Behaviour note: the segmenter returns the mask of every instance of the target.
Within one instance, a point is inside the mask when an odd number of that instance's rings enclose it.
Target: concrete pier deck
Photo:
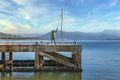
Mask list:
[[[2,54],[1,53],[0,67],[0,71],[26,71],[24,70],[29,71],[43,71],[45,70],[50,71],[54,70],[53,71],[61,70],[62,72],[62,69],[66,70],[70,70],[77,71],[75,70],[81,71],[82,69],[82,65],[81,61],[82,63],[81,57],[82,47],[81,45],[73,44],[59,44],[55,45],[47,44],[41,44],[35,43],[37,44],[1,44],[0,47],[0,51]],[[13,55],[14,52],[35,52],[35,60],[30,62],[31,61],[26,62],[28,61],[22,62],[24,60],[19,61],[19,64],[20,62],[22,67],[23,65],[23,63],[27,65],[28,64],[33,63],[30,65],[29,66],[33,65],[31,66],[33,66],[33,68],[25,69],[25,68],[20,70],[19,66],[18,68],[14,68],[16,64],[17,65],[18,65],[17,62],[16,63],[14,59],[13,61],[13,57],[14,53]],[[72,58],[69,58],[61,54],[58,53],[60,52],[70,52],[72,56],[70,57]],[[55,66],[55,62],[57,64],[59,64],[53,68],[53,66],[51,67],[49,67],[49,69],[45,67],[45,65],[50,66],[50,63],[53,62]],[[51,61],[46,64],[46,60],[45,62],[44,57],[46,57],[50,59]],[[6,60],[6,52],[9,52],[9,60]]]

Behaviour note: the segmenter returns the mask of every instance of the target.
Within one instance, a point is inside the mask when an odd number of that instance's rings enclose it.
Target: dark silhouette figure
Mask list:
[[[51,34],[51,45],[53,42],[54,41],[55,46],[56,44],[56,34],[58,30],[58,27],[57,29],[52,31]]]

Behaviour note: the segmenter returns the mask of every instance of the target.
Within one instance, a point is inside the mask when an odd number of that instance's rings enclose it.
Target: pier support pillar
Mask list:
[[[35,59],[35,69],[38,70],[39,70],[40,66],[39,68],[39,51],[38,47],[39,49],[38,42],[36,42],[36,46]]]
[[[5,56],[5,52],[2,52],[2,61],[4,64],[6,57]]]
[[[9,54],[9,57],[10,55],[9,60],[13,60],[13,53],[11,51]]]
[[[7,71],[8,68],[6,67],[9,67],[9,69],[12,73],[13,69],[13,59],[12,52],[9,53],[9,57],[7,61],[6,58],[5,52],[2,52],[2,61],[3,69]]]
[[[35,55],[35,69],[38,70],[43,67],[44,61],[44,57],[38,54],[41,52],[36,52]]]
[[[35,55],[35,69],[38,70],[39,68],[39,52],[36,52]]]
[[[1,57],[2,61],[3,66],[4,64],[3,69],[6,67],[5,63],[6,57],[5,52],[2,52],[2,59]]]
[[[82,63],[81,59],[82,61],[81,56],[81,54],[82,48],[78,46],[74,47],[74,48],[72,52],[72,58],[75,63],[75,64],[77,67],[77,69],[82,70],[81,63],[82,65],[81,61]]]
[[[9,55],[9,62],[10,66],[8,67],[10,67],[10,71],[13,72],[13,52],[10,52]]]

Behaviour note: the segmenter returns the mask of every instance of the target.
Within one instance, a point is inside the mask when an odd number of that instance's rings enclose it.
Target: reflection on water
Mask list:
[[[18,72],[8,73],[2,72],[1,74],[0,72],[1,76],[0,74],[0,80],[82,80],[81,73],[79,72],[35,72],[37,73],[31,72]]]

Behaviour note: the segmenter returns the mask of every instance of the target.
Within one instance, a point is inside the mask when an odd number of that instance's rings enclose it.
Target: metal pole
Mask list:
[[[62,32],[63,20],[63,8],[61,8],[61,39],[63,38],[62,34],[63,36]]]

